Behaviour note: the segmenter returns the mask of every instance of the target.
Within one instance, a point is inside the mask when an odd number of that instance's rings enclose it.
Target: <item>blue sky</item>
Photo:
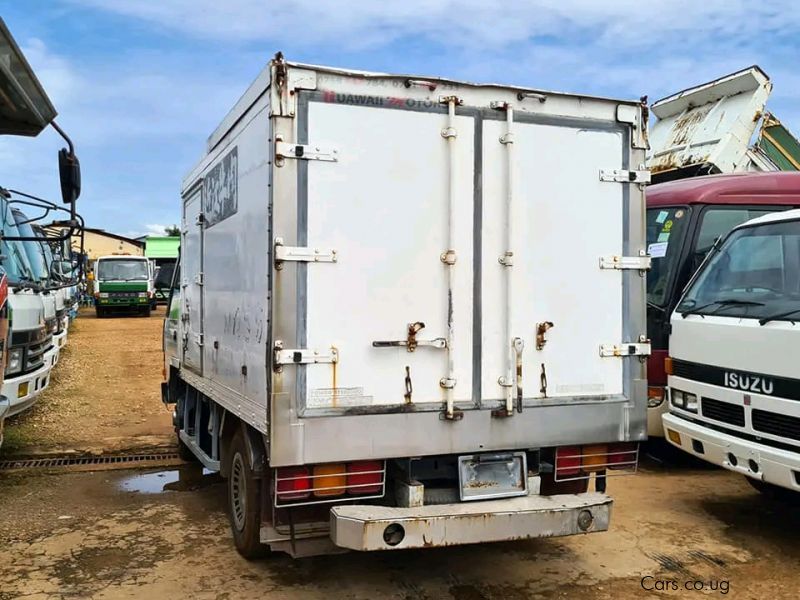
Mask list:
[[[88,224],[126,235],[140,235],[179,221],[179,181],[201,155],[206,137],[273,54],[280,49],[290,60],[369,70],[432,75],[626,98],[648,94],[652,99],[757,63],[771,76],[775,87],[768,105],[793,131],[800,131],[800,106],[794,94],[800,89],[800,13],[792,2],[779,0],[756,3],[733,0],[676,1],[652,4],[638,0],[543,0],[498,4],[477,0],[407,0],[403,2],[347,0],[277,2],[265,0],[0,0],[0,12],[59,110],[59,124],[73,137],[82,163],[83,192],[78,205]],[[0,184],[57,199],[56,152],[63,143],[50,129],[37,139],[0,138]]]

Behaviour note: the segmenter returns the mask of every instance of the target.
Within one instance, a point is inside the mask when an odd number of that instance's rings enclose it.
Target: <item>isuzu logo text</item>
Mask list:
[[[724,384],[726,387],[768,395],[773,393],[774,386],[772,380],[760,376],[756,376],[732,372],[724,372]]]

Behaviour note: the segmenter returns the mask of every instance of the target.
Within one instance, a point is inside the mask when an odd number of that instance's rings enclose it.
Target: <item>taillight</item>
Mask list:
[[[581,465],[581,448],[578,446],[564,446],[556,449],[555,464],[556,477],[574,476],[579,474]]]
[[[603,471],[606,467],[608,454],[608,446],[605,444],[583,445],[582,452],[582,467],[585,472]]]
[[[664,359],[664,370],[667,376],[668,375],[673,375],[673,359],[669,356]]]
[[[383,465],[382,461],[362,461],[347,464],[347,492],[354,495],[373,494],[382,491],[383,473]]]
[[[347,483],[346,478],[346,470],[344,464],[326,464],[313,466],[313,487],[315,496],[332,496],[344,494]]]
[[[308,468],[303,466],[294,466],[292,467],[283,467],[276,469],[276,496],[279,501],[284,501],[305,499],[310,496],[311,483]]]
[[[609,469],[629,469],[637,464],[638,458],[638,443],[615,443],[609,445],[608,452],[609,452],[607,461]]]

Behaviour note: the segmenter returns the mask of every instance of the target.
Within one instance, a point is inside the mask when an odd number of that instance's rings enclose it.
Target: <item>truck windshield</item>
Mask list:
[[[97,276],[97,280],[119,280],[123,281],[148,280],[149,276],[148,262],[144,260],[119,258],[121,259],[102,259],[98,261]]]
[[[23,243],[18,241],[3,240],[0,248],[2,265],[6,272],[10,285],[33,282],[34,278]],[[20,237],[20,233],[8,205],[3,202],[0,206],[0,214],[2,214],[2,228],[3,236],[12,237]]]
[[[49,278],[49,272],[43,249],[41,243],[34,241],[21,242],[23,246],[33,273],[34,278],[38,283],[46,284]],[[19,235],[23,237],[36,237],[36,234],[24,213],[17,210],[11,210],[16,222]]]
[[[670,300],[669,288],[678,268],[683,242],[688,221],[689,208],[683,206],[654,208],[648,209],[646,213],[648,254],[652,256],[652,266],[647,275],[647,302],[660,306],[665,306]]]
[[[704,315],[715,314],[734,317],[775,320],[788,320],[797,319],[796,312],[800,312],[800,221],[786,221],[746,227],[734,231],[711,258],[687,292],[676,310],[685,314],[691,313]]]

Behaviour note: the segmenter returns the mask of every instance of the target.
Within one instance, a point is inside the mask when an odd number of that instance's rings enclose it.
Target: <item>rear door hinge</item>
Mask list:
[[[649,339],[643,334],[637,342],[633,342],[618,344],[605,344],[600,346],[600,357],[646,356],[651,355],[651,344]]]
[[[275,142],[275,155],[276,161],[287,159],[317,160],[323,161],[334,162],[338,161],[338,149],[312,144],[298,144],[286,142],[279,140]],[[277,161],[275,166],[281,166]]]
[[[193,282],[197,285],[202,286],[204,285],[204,277],[203,272],[199,272],[195,277]]]
[[[282,262],[326,262],[333,263],[337,262],[337,252],[333,249],[322,249],[307,247],[288,246],[284,245],[282,238],[276,237],[274,243],[274,261],[276,269],[282,269]]]
[[[600,257],[599,264],[601,269],[622,270],[635,270],[646,271],[651,269],[652,259],[643,249],[638,256],[622,256],[616,255]]]
[[[202,333],[197,333],[199,334],[195,334],[195,341],[197,345],[201,347],[204,346],[204,334]]]
[[[338,350],[334,347],[324,350],[302,349],[284,349],[282,341],[276,340],[273,349],[273,364],[274,368],[278,368],[283,365],[298,364],[338,363]]]
[[[640,184],[648,184],[651,180],[651,174],[649,170],[632,170],[610,169],[601,169],[599,172],[600,181],[607,182],[633,183]]]

